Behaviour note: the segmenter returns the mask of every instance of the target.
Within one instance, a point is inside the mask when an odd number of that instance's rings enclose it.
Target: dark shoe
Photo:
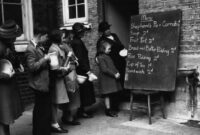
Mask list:
[[[81,123],[77,121],[73,120],[74,121],[68,121],[62,118],[63,119],[61,119],[63,124],[72,125],[72,126],[81,125]]]
[[[110,111],[115,115],[116,115],[117,118],[118,116],[118,112],[113,110]]]
[[[78,113],[78,117],[81,118],[93,118],[93,115],[88,113],[84,111],[79,111]]]
[[[65,129],[61,127],[55,128],[57,127],[51,127],[51,132],[56,133],[68,133],[68,130]]]
[[[105,112],[106,116],[113,117],[118,117],[118,115],[114,113],[109,109],[106,109]]]
[[[85,118],[93,118],[93,115],[89,114],[85,112],[81,113],[80,117]]]
[[[64,124],[75,126],[77,125],[81,125],[81,123],[77,121],[65,121]]]

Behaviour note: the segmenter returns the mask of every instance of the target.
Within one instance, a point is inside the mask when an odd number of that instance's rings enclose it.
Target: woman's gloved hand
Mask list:
[[[98,77],[93,73],[89,71],[88,73],[87,73],[89,78],[87,79],[92,82],[98,79]]]

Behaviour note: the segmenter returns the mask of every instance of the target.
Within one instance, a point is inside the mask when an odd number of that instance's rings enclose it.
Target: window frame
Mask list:
[[[25,52],[28,44],[29,44],[31,39],[33,39],[33,21],[32,4],[32,0],[21,0],[22,4],[22,17],[23,27],[24,39],[17,38],[16,42],[15,43],[15,50],[18,52]]]
[[[87,24],[88,22],[88,0],[84,0],[85,10],[85,17],[78,18],[72,19],[69,18],[69,5],[68,0],[62,0],[63,14],[63,20],[64,26],[71,26],[76,22],[81,22]],[[75,4],[77,4],[76,2]],[[77,10],[76,11],[77,13]]]
[[[17,39],[15,43],[16,44],[20,44],[17,42],[24,43],[26,41],[30,40],[33,36],[33,24],[32,19],[33,21],[32,14],[32,0],[21,0],[21,3],[14,3],[13,1],[12,5],[19,5],[21,6],[22,14],[22,24],[23,34],[19,37]],[[4,3],[7,4],[11,3],[9,2],[4,2],[4,0],[1,0],[0,2],[0,6],[3,7],[4,5]],[[2,22],[4,22],[5,21],[3,15],[4,17],[4,11],[6,11],[2,8],[1,11],[2,9]]]

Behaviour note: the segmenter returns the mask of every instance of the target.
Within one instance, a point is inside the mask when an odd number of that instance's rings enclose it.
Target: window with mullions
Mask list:
[[[67,24],[68,24],[76,22],[86,22],[88,17],[88,15],[87,10],[88,12],[87,5],[87,0],[63,0],[63,11],[64,23]]]
[[[21,40],[26,41],[30,40],[33,34],[32,33],[32,7],[31,0],[0,0],[0,25],[2,24],[7,20],[11,20],[9,19],[15,20],[16,23],[22,28],[23,32],[23,33],[20,38],[18,36],[17,41]]]
[[[21,28],[23,28],[22,17],[22,5],[21,0],[0,0],[0,25],[6,21],[7,20],[11,20],[9,19],[15,20],[17,24],[19,24]]]

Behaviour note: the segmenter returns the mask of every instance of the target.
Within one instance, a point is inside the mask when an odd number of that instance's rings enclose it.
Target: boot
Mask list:
[[[113,113],[110,109],[106,109],[105,111],[105,115],[111,117],[117,117],[117,114]]]

